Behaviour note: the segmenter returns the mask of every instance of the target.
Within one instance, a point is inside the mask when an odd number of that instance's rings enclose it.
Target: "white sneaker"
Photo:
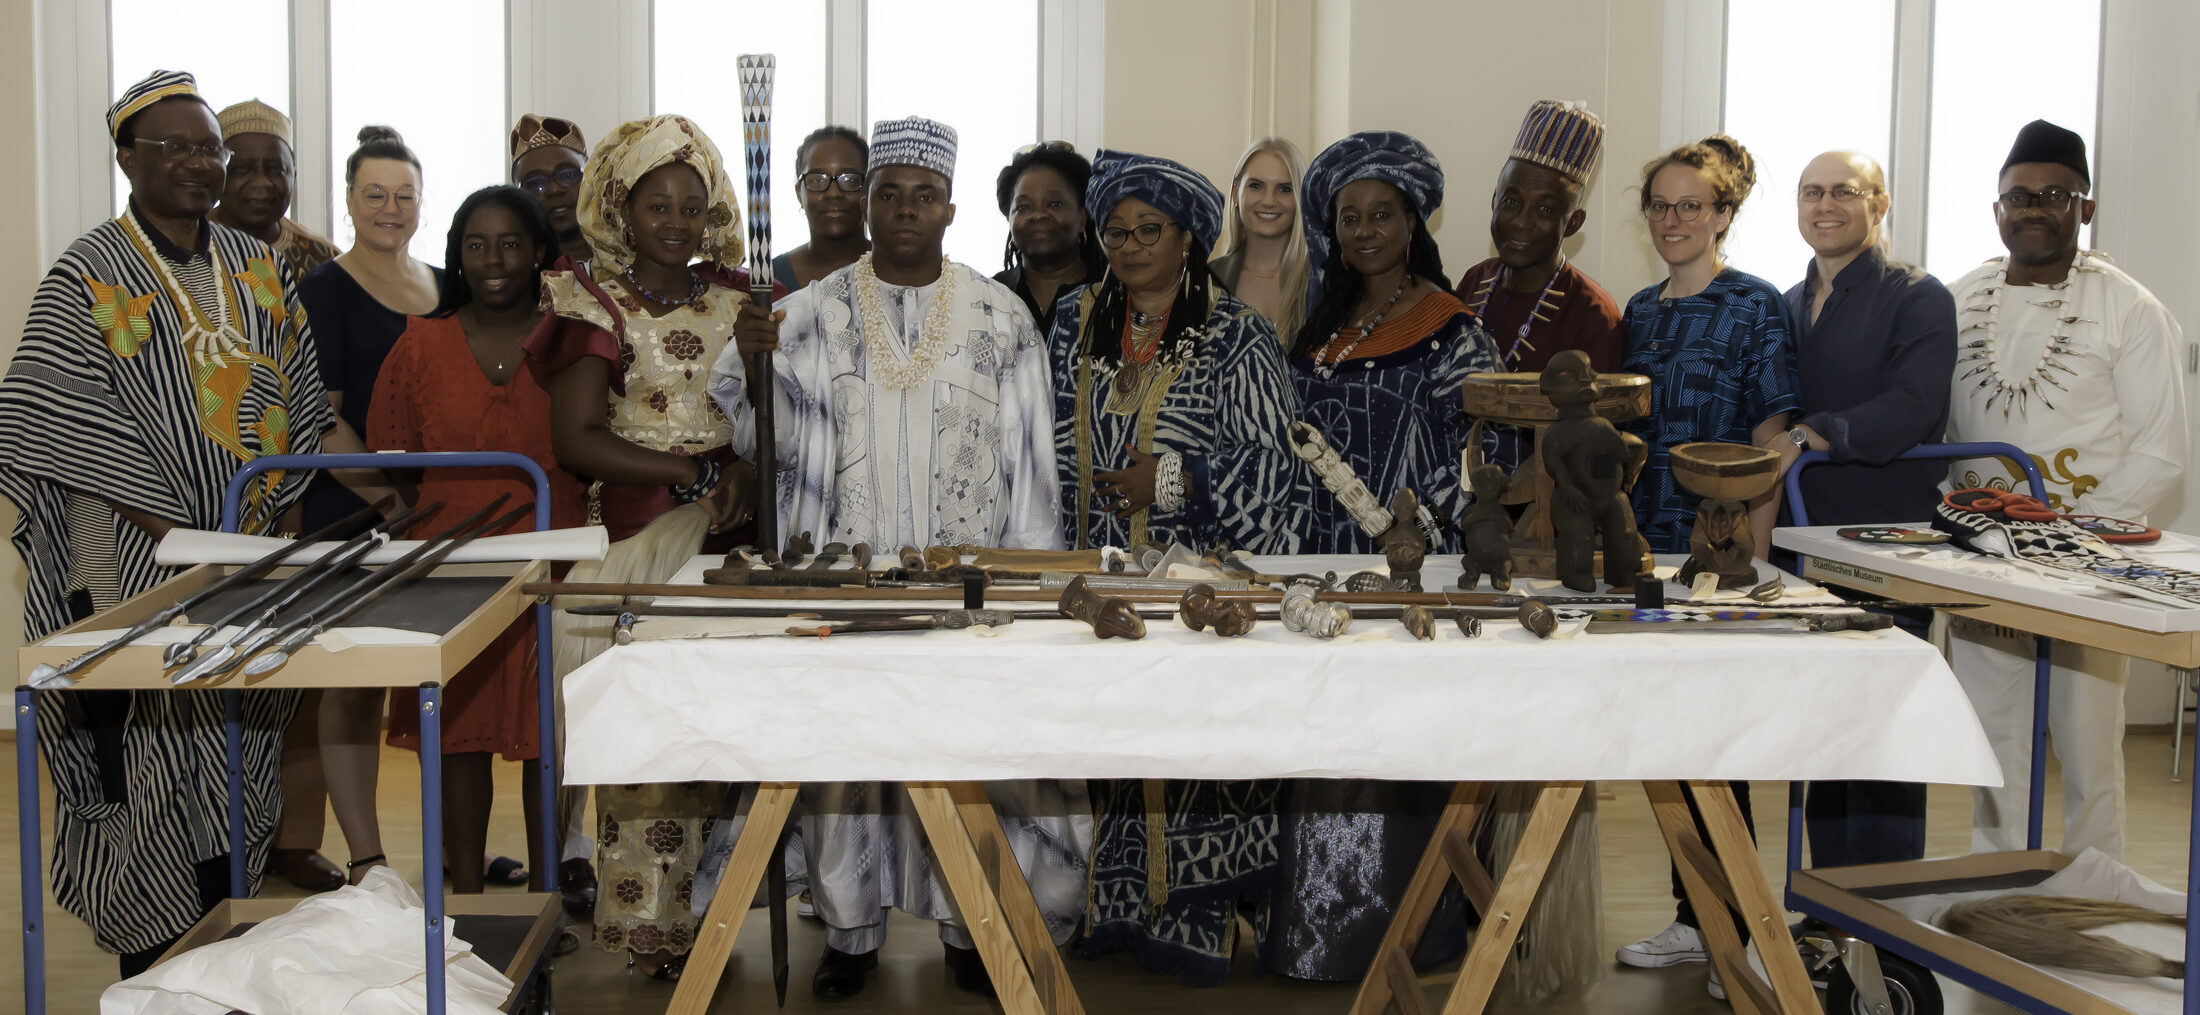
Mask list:
[[[1715,963],[1710,965],[1707,983],[1707,992],[1712,998],[1723,1001],[1727,1000],[1727,993]]]
[[[1623,964],[1640,968],[1657,968],[1691,962],[1702,962],[1708,960],[1701,933],[1696,929],[1674,921],[1654,936],[1618,949],[1616,957]]]

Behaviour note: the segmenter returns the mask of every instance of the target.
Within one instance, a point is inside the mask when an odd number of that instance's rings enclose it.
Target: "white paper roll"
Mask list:
[[[601,525],[482,537],[452,552],[445,562],[456,563],[547,560],[564,561],[600,561],[609,547],[608,533]],[[170,530],[156,547],[156,563],[167,567],[206,564],[249,564],[289,543],[281,538],[178,528]],[[365,564],[386,564],[421,545],[419,539],[390,542],[366,556]],[[310,563],[341,545],[338,541],[326,541],[302,548],[285,561],[288,565]]]

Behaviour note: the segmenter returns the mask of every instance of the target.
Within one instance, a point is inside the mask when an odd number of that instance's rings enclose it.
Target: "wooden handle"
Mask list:
[[[778,538],[776,433],[774,407],[776,382],[771,370],[770,352],[755,352],[742,355],[748,382],[755,436],[753,461],[757,474],[756,508],[755,517],[761,542],[769,546]],[[769,313],[771,295],[768,276],[760,289],[752,284],[751,297]]]

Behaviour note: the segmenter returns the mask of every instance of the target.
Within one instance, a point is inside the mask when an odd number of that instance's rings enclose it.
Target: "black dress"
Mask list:
[[[383,362],[405,328],[407,316],[378,302],[338,262],[330,261],[307,273],[298,284],[299,298],[307,314],[325,391],[344,395],[340,416],[357,433],[363,434],[375,384]],[[364,506],[364,502],[325,471],[314,474],[304,499],[304,529],[310,531],[331,524]],[[440,289],[444,269],[430,267]]]

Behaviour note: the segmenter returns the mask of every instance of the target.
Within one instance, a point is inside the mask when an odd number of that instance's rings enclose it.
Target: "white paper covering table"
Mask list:
[[[1645,633],[1538,640],[1511,622],[1492,622],[1471,642],[1444,624],[1435,643],[1411,642],[1395,620],[1359,620],[1344,640],[1320,643],[1264,621],[1249,637],[1227,640],[1153,620],[1142,642],[1101,642],[1075,622],[1025,618],[991,639],[960,630],[864,637],[643,640],[611,649],[567,677],[567,780],[578,784],[700,780],[769,782],[869,780],[954,783],[1017,778],[1262,778],[1299,776],[1461,781],[1424,869],[1471,879],[1444,836],[1466,834],[1493,781],[1547,783],[1528,837],[1547,832],[1545,864],[1584,781],[1646,780],[1673,849],[1685,838],[1710,878],[1681,863],[1692,892],[1726,889],[1746,914],[1772,904],[1724,779],[1877,779],[1993,786],[2000,774],[1968,702],[1937,652],[1898,630],[1865,635]],[[1477,905],[1483,913],[1524,910],[1541,879],[1537,849],[1524,845],[1504,880]],[[1763,1010],[1802,1010],[1801,966],[1779,961]],[[1376,558],[1254,558],[1262,572],[1381,566]],[[1682,779],[1714,816],[1713,843],[1699,843],[1681,798]],[[1457,561],[1431,559],[1423,576],[1433,591],[1457,578]],[[1411,896],[1392,934],[1406,940],[1419,932]],[[1369,981],[1378,1002],[1390,998],[1381,962]],[[730,868],[720,897],[747,898]],[[1479,1009],[1482,999],[1454,996],[1452,1010]],[[1511,939],[1490,944],[1499,965]],[[682,572],[693,582],[709,559]],[[1699,912],[1725,908],[1705,897]]]

